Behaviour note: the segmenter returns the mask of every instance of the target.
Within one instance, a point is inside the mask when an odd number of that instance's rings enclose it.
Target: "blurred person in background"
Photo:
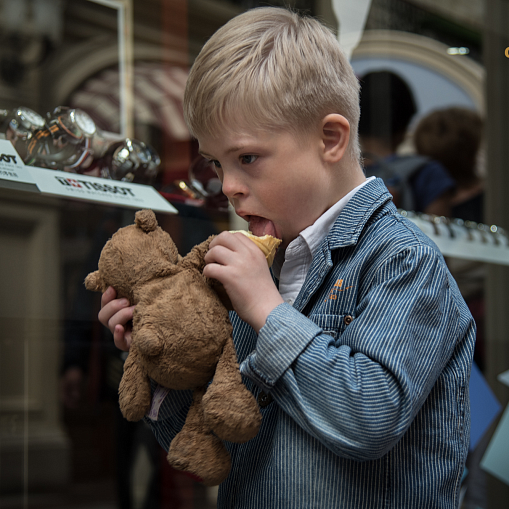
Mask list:
[[[434,159],[442,164],[456,181],[457,187],[451,199],[451,217],[483,223],[483,206],[484,202],[483,181],[479,174],[478,165],[482,140],[483,124],[481,116],[475,111],[461,107],[451,107],[446,109],[436,110],[429,114],[418,123],[414,135],[414,142],[417,153]]]
[[[389,71],[369,72],[360,79],[361,87],[360,101],[361,113],[359,125],[359,137],[363,155],[366,176],[376,176],[382,178],[393,196],[396,206],[408,210],[450,217],[451,213],[450,202],[456,186],[456,182],[444,166],[438,162],[426,156],[418,155],[403,155],[396,153],[406,138],[409,125],[417,110],[414,97],[407,83],[398,75]]]

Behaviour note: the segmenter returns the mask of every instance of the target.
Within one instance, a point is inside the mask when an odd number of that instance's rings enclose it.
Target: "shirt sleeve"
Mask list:
[[[382,457],[405,433],[453,353],[456,342],[467,333],[468,325],[460,316],[456,300],[458,293],[450,288],[447,269],[437,253],[423,246],[407,250],[386,261],[377,271],[358,301],[353,321],[335,338],[323,332],[320,327],[288,304],[282,304],[272,311],[259,335],[256,350],[241,364],[241,372],[272,393],[276,402],[307,432],[319,440],[336,454],[351,459],[371,460]]]

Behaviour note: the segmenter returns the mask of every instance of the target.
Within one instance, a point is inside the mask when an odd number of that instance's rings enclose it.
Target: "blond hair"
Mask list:
[[[243,122],[260,129],[285,129],[298,134],[307,132],[329,113],[342,114],[350,122],[349,154],[357,161],[360,155],[357,131],[359,118],[359,83],[334,34],[317,20],[282,8],[266,7],[250,10],[234,18],[216,32],[203,47],[190,72],[184,98],[184,115],[192,135],[198,137],[216,132],[220,128],[233,129]]]

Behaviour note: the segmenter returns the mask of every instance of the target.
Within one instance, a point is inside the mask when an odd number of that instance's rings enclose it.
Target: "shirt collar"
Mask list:
[[[332,250],[342,247],[356,244],[360,235],[366,224],[379,208],[382,213],[385,213],[386,209],[381,209],[386,203],[392,201],[392,196],[387,189],[382,179],[377,178],[366,182],[364,187],[357,192],[344,207],[341,214],[341,218],[336,220],[330,229],[328,237],[328,241],[327,249]],[[396,210],[393,204],[390,205]]]

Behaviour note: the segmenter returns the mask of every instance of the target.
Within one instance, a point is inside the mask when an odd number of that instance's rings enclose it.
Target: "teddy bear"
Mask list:
[[[118,298],[126,298],[135,306],[132,329],[132,340],[119,389],[119,403],[123,416],[130,421],[139,421],[149,412],[152,400],[151,379],[161,387],[172,390],[193,390],[193,398],[183,428],[170,443],[167,459],[174,468],[187,472],[209,486],[220,484],[230,472],[231,459],[222,441],[242,443],[255,437],[261,424],[261,414],[255,398],[242,382],[232,337],[232,328],[228,313],[228,298],[221,283],[203,276],[204,258],[213,236],[195,247],[184,257],[180,256],[170,235],[159,227],[154,212],[150,210],[140,210],[135,213],[135,224],[119,229],[102,249],[97,270],[86,277],[85,285],[88,290],[103,292],[111,285],[116,291]]]

